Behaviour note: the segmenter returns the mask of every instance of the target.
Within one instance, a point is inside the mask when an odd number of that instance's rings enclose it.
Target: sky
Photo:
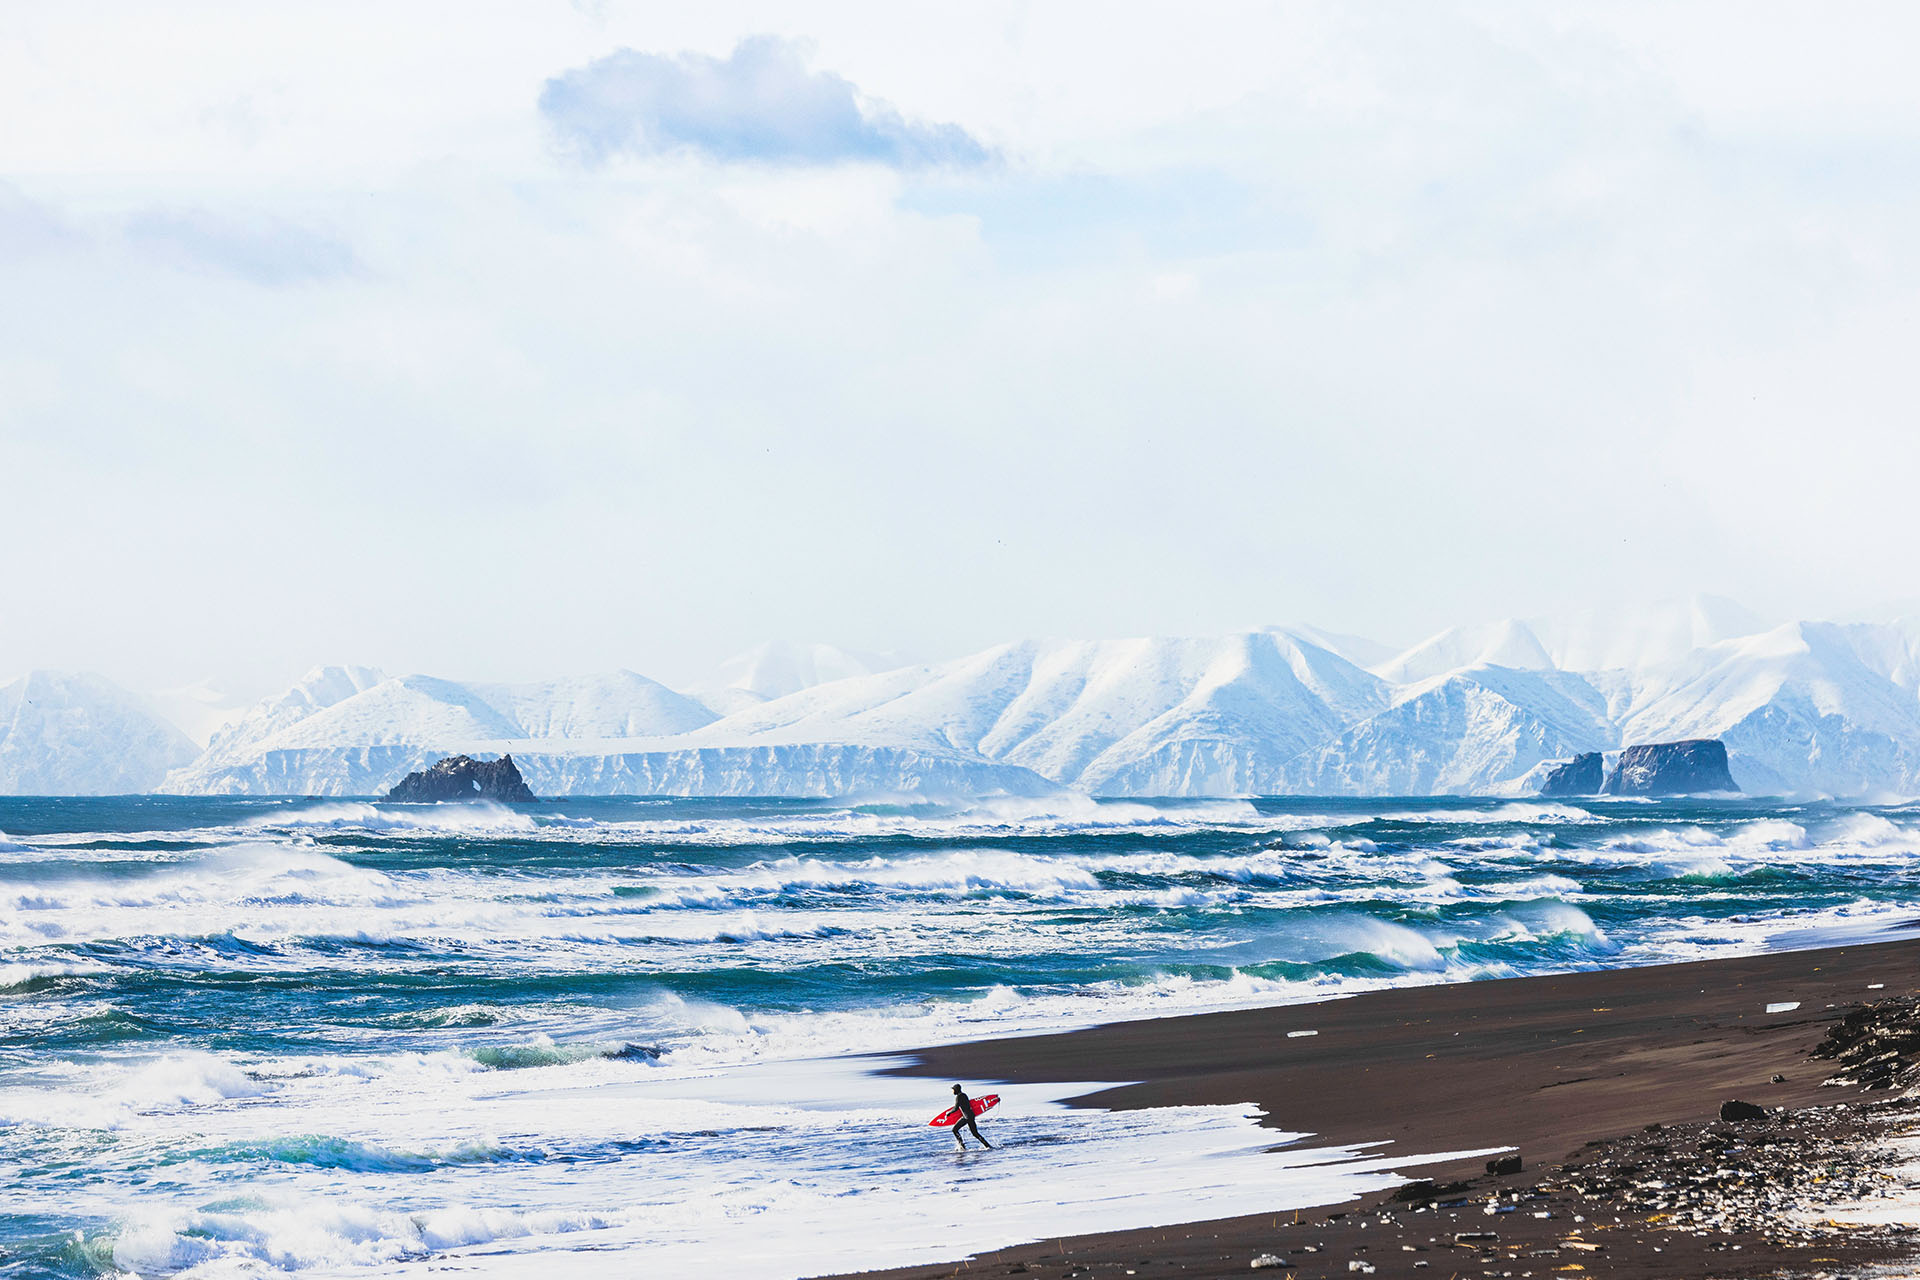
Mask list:
[[[943,658],[1017,635],[1201,634],[1294,621],[1406,644],[1449,624],[1698,592],[1724,593],[1772,616],[1834,616],[1913,596],[1920,555],[1908,513],[1919,460],[1911,369],[1920,296],[1920,83],[1907,66],[1920,12],[1901,4],[913,4],[352,3],[281,5],[14,0],[0,36],[0,600],[0,678],[36,666],[98,670],[140,689],[201,681],[261,692],[328,661],[475,679],[530,679],[624,667],[684,683],[770,636]]]

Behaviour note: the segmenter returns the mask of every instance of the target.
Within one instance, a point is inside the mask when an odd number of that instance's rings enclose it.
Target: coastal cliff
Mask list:
[[[1729,772],[1727,748],[1719,739],[1695,739],[1676,742],[1637,745],[1626,748],[1600,790],[1606,795],[1665,795],[1710,792],[1732,792],[1740,790]]]
[[[1590,752],[1577,755],[1571,760],[1555,766],[1546,773],[1539,794],[1548,797],[1589,796],[1599,794],[1604,784],[1605,776],[1602,752]]]

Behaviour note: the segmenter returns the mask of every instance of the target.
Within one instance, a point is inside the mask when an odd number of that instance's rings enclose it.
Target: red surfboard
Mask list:
[[[996,1094],[987,1094],[969,1100],[972,1114],[977,1116],[997,1105],[1000,1097]],[[929,1122],[931,1127],[950,1127],[958,1123],[961,1117],[959,1107],[954,1107],[946,1110]]]

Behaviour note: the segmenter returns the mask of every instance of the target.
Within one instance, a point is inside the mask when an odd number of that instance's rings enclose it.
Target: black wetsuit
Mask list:
[[[957,1142],[964,1150],[964,1141],[961,1136],[962,1130],[969,1130],[984,1148],[991,1149],[992,1144],[987,1141],[979,1131],[973,1111],[971,1101],[964,1092],[955,1091],[955,1105],[961,1117],[952,1128]]]

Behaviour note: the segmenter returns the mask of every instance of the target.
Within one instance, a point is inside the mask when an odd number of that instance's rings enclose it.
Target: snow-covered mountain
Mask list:
[[[1706,736],[1726,741],[1735,778],[1749,791],[1843,795],[1920,795],[1920,622],[1762,624],[1731,603],[1704,598],[1612,615],[1501,621],[1451,629],[1393,656],[1359,639],[1297,626],[1209,637],[1014,642],[941,664],[889,667],[890,661],[817,646],[764,647],[731,666],[734,701],[678,692],[632,672],[524,685],[473,684],[351,667],[320,668],[231,723],[190,762],[172,734],[161,766],[126,764],[137,785],[179,792],[373,794],[446,753],[513,753],[536,792],[809,795],[1078,791],[1107,795],[1511,793],[1529,788],[1548,762],[1637,743]],[[9,789],[105,789],[116,741],[39,723],[0,742]]]
[[[0,686],[0,794],[24,795],[127,794],[156,789],[169,770],[193,760],[198,747],[147,702],[99,675],[39,670]]]
[[[610,753],[604,744],[672,738],[714,721],[714,713],[693,699],[630,671],[526,685],[467,684],[421,675],[388,677],[373,668],[317,667],[286,692],[261,703],[233,726],[216,734],[204,755],[166,778],[165,790],[192,793],[364,794],[383,790],[405,775],[452,751],[521,751],[559,744],[563,754]]]
[[[1374,668],[1379,676],[1396,684],[1415,684],[1458,670],[1484,666],[1498,666],[1524,670],[1554,669],[1554,660],[1531,628],[1519,619],[1506,619],[1497,622],[1447,629]]]
[[[722,663],[712,679],[691,691],[689,695],[722,717],[825,683],[894,670],[911,663],[901,654],[864,652],[826,644],[768,641]]]
[[[163,717],[185,733],[199,748],[204,749],[215,734],[231,725],[250,709],[250,700],[233,697],[210,682],[204,680],[190,685],[151,692],[147,698]]]
[[[162,790],[186,793],[357,795],[383,792],[401,778],[449,753],[513,754],[530,786],[541,794],[844,794],[850,791],[967,793],[985,791],[1040,793],[1052,785],[1023,768],[990,762],[933,739],[921,741],[822,740],[777,742],[730,735],[702,737],[694,733],[717,719],[704,703],[630,671],[527,685],[468,684],[422,675],[391,677],[369,668],[326,667],[313,670],[287,692],[265,701],[214,739],[201,758],[167,776]]]
[[[1920,632],[1901,626],[1792,623],[1755,635],[1712,644],[1651,673],[1622,722],[1622,733],[1634,742],[1717,736],[1727,743],[1734,777],[1747,789],[1762,791],[1814,791],[1842,796],[1889,792],[1908,796],[1920,789],[1920,694],[1915,672]]]
[[[1631,608],[1591,609],[1561,616],[1530,619],[1527,625],[1557,668],[1572,671],[1641,669],[1679,661],[1702,647],[1768,630],[1774,624],[1733,601],[1710,595],[1699,595]]]
[[[1920,623],[1842,624],[1800,622],[1770,627],[1730,601],[1700,596],[1611,616],[1598,613],[1450,629],[1376,668],[1387,679],[1427,679],[1397,692],[1387,723],[1418,714],[1420,725],[1358,725],[1295,773],[1296,790],[1381,792],[1406,789],[1506,791],[1524,788],[1534,762],[1644,742],[1715,736],[1727,742],[1734,776],[1748,791],[1848,796],[1920,793]],[[1496,701],[1449,687],[1492,683],[1503,687]],[[1452,721],[1431,709],[1436,699],[1450,710]]]
[[[1619,745],[1618,732],[1608,719],[1606,696],[1579,673],[1476,664],[1403,687],[1385,709],[1345,729],[1333,740],[1296,758],[1278,789],[1291,793],[1370,795],[1471,794],[1508,790],[1542,763]]]
[[[937,666],[912,668],[821,685],[716,722],[691,737],[703,743],[857,742],[964,753],[998,763],[1017,765],[1062,785],[1106,794],[1237,794],[1271,789],[1286,761],[1386,700],[1383,683],[1346,660],[1285,632],[1265,631],[1218,638],[1014,643]]]
[[[1271,631],[1282,633],[1307,642],[1363,668],[1372,669],[1388,661],[1398,652],[1394,647],[1365,637],[1332,631],[1310,625],[1295,624],[1266,628]]]
[[[548,686],[484,686],[347,668],[319,669],[218,736],[200,759],[166,779],[166,789],[190,792],[361,794],[382,790],[404,774],[450,752],[512,752],[534,790],[555,793],[841,794],[852,791],[979,790],[1034,792],[1060,786],[1134,794],[1225,794],[1274,789],[1289,758],[1385,703],[1383,682],[1327,651],[1278,631],[1218,638],[1010,644],[939,666],[912,667],[813,685],[718,719],[702,704],[631,673]]]
[[[1627,609],[1589,610],[1553,617],[1502,620],[1447,629],[1399,654],[1367,665],[1379,675],[1396,683],[1408,683],[1475,666],[1496,665],[1531,670],[1597,671],[1646,668],[1679,661],[1701,647],[1767,630],[1768,623],[1736,603],[1716,596],[1700,595]]]

